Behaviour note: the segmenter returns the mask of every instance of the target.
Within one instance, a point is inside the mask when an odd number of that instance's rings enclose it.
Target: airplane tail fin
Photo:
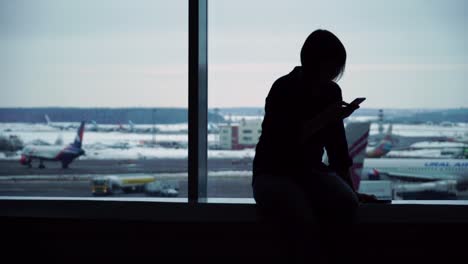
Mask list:
[[[349,154],[353,161],[353,164],[351,170],[351,176],[355,189],[358,190],[361,178],[361,175],[363,167],[364,159],[366,155],[366,147],[367,147],[370,128],[370,122],[350,122],[346,127],[346,137],[348,142],[348,146]]]
[[[83,136],[85,128],[85,123],[86,122],[82,121],[77,131],[77,133],[74,142],[72,144],[74,147],[81,148],[83,140]]]
[[[94,120],[92,120],[91,123],[93,130],[97,131],[98,129],[98,125],[96,121]]]
[[[380,158],[384,156],[391,151],[393,147],[392,128],[392,124],[390,124],[387,131],[385,136],[374,149],[370,150],[367,154],[367,157],[374,158]]]
[[[389,126],[386,134],[384,138],[386,140],[392,141],[392,124],[389,124]]]
[[[46,122],[46,124],[49,125],[51,124],[51,121],[48,115],[46,113],[45,116],[44,115]]]

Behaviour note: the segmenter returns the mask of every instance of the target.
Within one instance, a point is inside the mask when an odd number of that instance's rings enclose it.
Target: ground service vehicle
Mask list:
[[[91,181],[91,188],[93,195],[110,195],[117,192],[121,191],[125,193],[136,192],[141,192],[144,190],[144,186],[149,183],[153,182],[157,179],[153,176],[145,175],[106,175],[104,176],[100,176],[94,177]]]

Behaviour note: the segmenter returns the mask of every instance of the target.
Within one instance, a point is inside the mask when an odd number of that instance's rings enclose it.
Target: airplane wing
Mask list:
[[[390,178],[405,180],[420,181],[428,181],[449,180],[458,180],[461,178],[457,175],[451,174],[431,173],[427,172],[423,173],[410,173],[404,172],[404,173],[393,171],[387,171],[383,172],[379,172],[379,174],[384,175]]]

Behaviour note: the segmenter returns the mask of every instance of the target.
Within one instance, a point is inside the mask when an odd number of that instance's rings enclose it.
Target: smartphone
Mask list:
[[[365,100],[367,99],[364,97],[359,97],[355,99],[349,104],[359,105],[360,104]]]

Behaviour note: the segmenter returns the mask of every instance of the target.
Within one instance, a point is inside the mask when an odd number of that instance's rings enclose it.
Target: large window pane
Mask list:
[[[187,107],[188,1],[151,0],[125,1],[66,1],[42,0],[38,1],[0,1],[0,18],[0,83],[2,94],[0,101],[0,196],[55,196],[88,197],[94,194],[124,197],[157,197],[166,196],[187,197]],[[84,133],[80,140],[75,140],[81,121],[85,121]]]
[[[363,168],[359,168],[360,160],[354,163],[361,179],[360,190],[393,199],[467,199],[467,152],[468,118],[466,84],[468,80],[468,53],[466,49],[468,36],[464,26],[467,22],[467,1],[327,1],[210,1],[209,16],[209,111],[221,113],[224,119],[209,136],[209,197],[252,197],[250,185],[252,164],[261,124],[265,99],[273,82],[300,64],[299,54],[306,37],[313,31],[320,28],[330,30],[338,36],[345,46],[348,54],[345,73],[339,81],[345,102],[358,97],[368,98],[358,111],[345,121],[347,128],[352,129],[351,123],[370,122],[370,132]],[[296,153],[283,153],[290,156]],[[294,143],[294,139],[285,139]]]

